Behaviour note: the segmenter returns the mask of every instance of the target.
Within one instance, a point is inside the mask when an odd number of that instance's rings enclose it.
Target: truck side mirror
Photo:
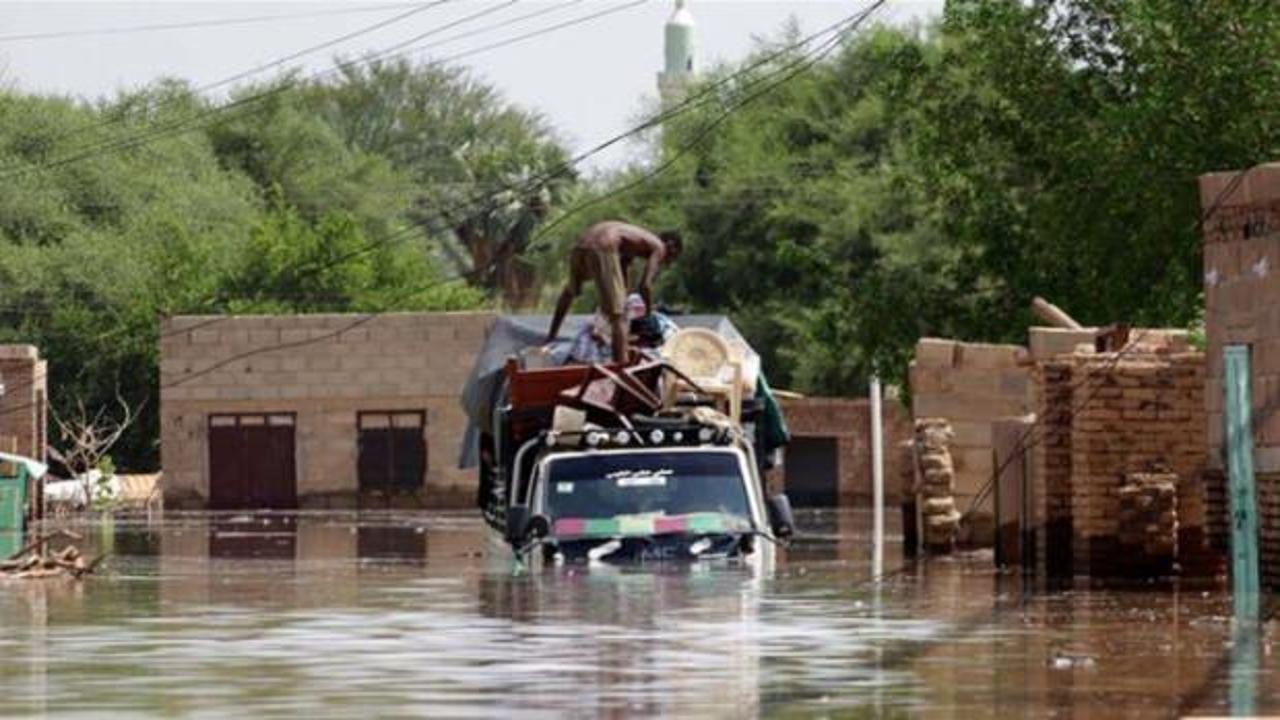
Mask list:
[[[780,538],[789,538],[795,533],[795,523],[792,508],[788,497],[784,494],[778,494],[768,498],[767,506],[770,523],[774,535]]]
[[[514,545],[522,543],[529,523],[529,508],[525,506],[508,506],[506,514],[505,538],[507,542]]]

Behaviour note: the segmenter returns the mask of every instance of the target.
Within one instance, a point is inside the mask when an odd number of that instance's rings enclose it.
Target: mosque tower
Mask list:
[[[690,82],[695,76],[697,68],[696,61],[696,25],[692,15],[686,6],[686,0],[676,0],[674,12],[665,27],[664,49],[665,69],[658,74],[658,88],[663,105],[667,106],[681,102],[684,98]]]

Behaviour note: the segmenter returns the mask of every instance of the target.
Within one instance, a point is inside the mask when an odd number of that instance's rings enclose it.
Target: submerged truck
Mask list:
[[[715,558],[757,560],[771,555],[771,546],[792,534],[794,524],[786,495],[768,496],[763,478],[771,458],[787,439],[785,424],[762,376],[744,379],[741,362],[726,361],[733,353],[719,350],[746,346],[728,319],[716,316],[675,317],[676,338],[623,366],[521,356],[521,349],[541,345],[547,318],[502,317],[490,334],[463,396],[471,422],[462,462],[479,472],[478,506],[498,542],[518,558],[557,563],[695,561]],[[566,325],[569,333],[590,318],[572,317]],[[672,351],[673,341],[677,347],[697,347],[694,353]]]

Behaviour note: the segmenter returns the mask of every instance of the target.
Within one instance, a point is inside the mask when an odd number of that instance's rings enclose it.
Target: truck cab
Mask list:
[[[790,535],[789,509],[777,508],[773,511],[783,522],[772,522],[751,448],[732,433],[687,423],[676,428],[593,430],[573,438],[549,433],[531,441],[522,451],[533,454],[527,471],[512,484],[501,524],[493,523],[517,553],[539,552],[544,560],[558,563],[689,561],[756,556],[779,535]]]

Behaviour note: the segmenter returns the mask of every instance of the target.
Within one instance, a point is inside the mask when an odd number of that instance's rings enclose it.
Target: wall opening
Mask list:
[[[838,439],[831,437],[795,437],[787,448],[785,466],[785,478],[786,492],[792,504],[798,507],[835,507],[839,502],[839,470]]]

